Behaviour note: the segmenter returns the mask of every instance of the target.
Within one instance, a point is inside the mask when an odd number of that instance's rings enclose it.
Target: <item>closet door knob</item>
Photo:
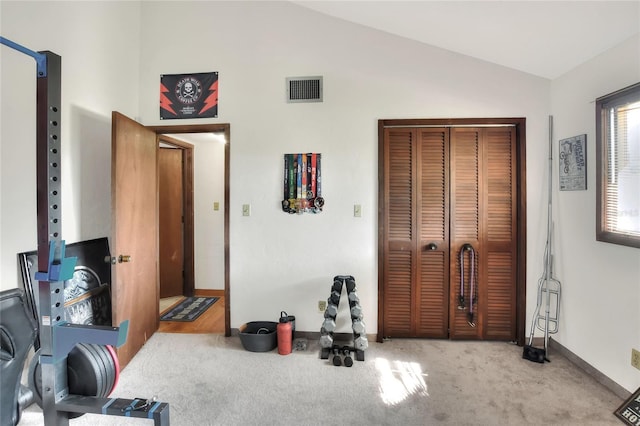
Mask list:
[[[437,244],[432,242],[433,243],[430,243],[426,246],[427,250],[431,250],[432,251],[437,249]]]

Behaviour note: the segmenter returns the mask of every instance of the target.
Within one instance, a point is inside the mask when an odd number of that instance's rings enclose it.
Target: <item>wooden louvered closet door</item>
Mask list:
[[[383,284],[382,319],[383,337],[421,337],[514,340],[516,333],[516,233],[515,131],[512,126],[482,128],[384,128],[384,167],[384,220],[382,240]],[[468,323],[469,291],[467,274],[465,294],[465,310],[457,309],[460,286],[459,251],[467,243],[474,247],[476,254],[476,302],[474,306],[474,327]],[[468,275],[470,267],[467,256],[466,269]]]
[[[423,129],[395,128],[385,130],[385,168],[388,172],[385,184],[386,202],[386,225],[384,270],[385,294],[383,318],[386,334],[401,337],[448,337],[448,297],[449,258],[448,241],[448,181],[446,172],[448,159],[448,129],[427,128]]]

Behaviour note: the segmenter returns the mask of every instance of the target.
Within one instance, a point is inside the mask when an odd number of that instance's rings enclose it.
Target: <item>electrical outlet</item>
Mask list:
[[[323,300],[319,300],[321,301],[318,301],[318,310],[320,313],[324,313],[326,309],[327,305],[327,301]]]
[[[251,214],[251,208],[250,204],[243,204],[242,207],[242,215],[245,216],[250,216]]]
[[[640,351],[635,349],[632,349],[631,360],[631,365],[637,369],[639,369],[640,371]]]

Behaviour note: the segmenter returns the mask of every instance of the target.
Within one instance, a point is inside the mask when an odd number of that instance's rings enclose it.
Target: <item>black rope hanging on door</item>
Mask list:
[[[475,327],[477,325],[474,321],[474,305],[477,300],[477,288],[475,280],[475,251],[470,243],[466,243],[461,248],[459,254],[460,276],[460,292],[458,302],[458,310],[466,310],[465,301],[465,253],[469,252],[470,269],[469,278],[469,309],[467,315],[468,319],[468,323],[471,327]]]

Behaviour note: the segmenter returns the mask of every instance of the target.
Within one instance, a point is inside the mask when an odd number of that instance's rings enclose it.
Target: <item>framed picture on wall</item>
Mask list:
[[[104,260],[110,255],[107,237],[68,244],[65,248],[65,257],[77,257],[77,262],[71,279],[64,281],[64,320],[73,324],[96,325],[112,326],[111,291],[111,263]],[[38,268],[38,258],[37,251],[18,253],[18,259],[22,281],[22,287],[25,293],[27,304],[36,319],[39,319],[39,294],[38,281],[34,278]],[[39,347],[38,341],[35,347]]]
[[[583,190],[587,190],[586,173],[586,134],[565,139],[559,140],[559,186],[561,191]]]

